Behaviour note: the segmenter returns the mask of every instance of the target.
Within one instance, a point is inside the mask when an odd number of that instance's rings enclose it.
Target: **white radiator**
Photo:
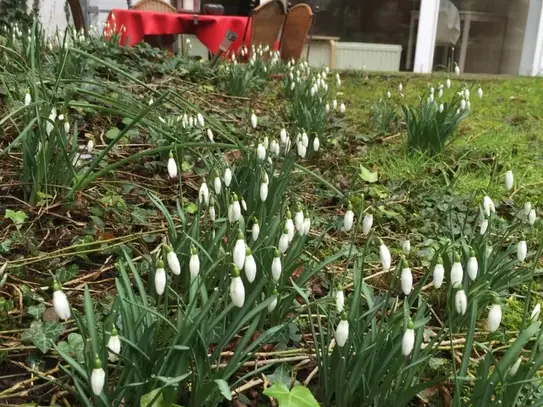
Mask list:
[[[362,69],[365,65],[365,69],[371,71],[399,71],[402,48],[400,45],[377,44],[342,42],[336,42],[336,69]]]

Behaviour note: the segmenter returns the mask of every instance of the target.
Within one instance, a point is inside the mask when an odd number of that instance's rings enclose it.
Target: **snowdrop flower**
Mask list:
[[[209,190],[207,184],[204,179],[199,190],[199,202],[200,204],[205,203],[206,207],[209,203]]]
[[[458,65],[455,65],[454,71],[456,75],[460,75],[460,69]]]
[[[70,125],[68,121],[66,120],[64,123],[64,130],[67,135],[70,131]]]
[[[345,113],[346,109],[346,107],[344,103],[341,103],[340,107],[339,108],[340,113],[343,114]]]
[[[174,252],[172,247],[168,245],[167,252],[167,260],[168,266],[172,272],[172,273],[176,275],[180,275],[181,271],[181,268],[179,260],[177,254]]]
[[[410,355],[413,350],[415,342],[415,338],[414,325],[412,320],[410,319],[408,324],[408,328],[405,331],[402,340],[402,354],[406,357]]]
[[[519,369],[522,362],[522,357],[519,357],[509,370],[508,375],[511,377],[515,376]]]
[[[287,210],[286,216],[285,227],[288,233],[288,241],[289,243],[293,240],[295,231],[295,227],[293,222],[292,217],[290,210]]]
[[[92,136],[88,141],[86,147],[87,152],[90,153],[93,151],[94,147],[94,139]]]
[[[305,158],[307,152],[307,148],[305,147],[301,141],[297,143],[297,148],[298,154],[300,157],[301,158]]]
[[[94,362],[94,367],[91,374],[91,386],[93,393],[97,396],[101,394],[104,386],[105,380],[105,372],[102,366],[101,361],[97,355]]]
[[[461,110],[465,110],[466,108],[466,101],[465,99],[461,99],[460,104],[460,108]]]
[[[218,195],[220,194],[222,185],[220,177],[217,174],[214,179],[214,190],[216,195]]]
[[[478,262],[476,256],[475,258],[475,253],[473,249],[471,249],[470,252],[470,257],[468,261],[467,268],[469,278],[473,281],[476,279],[478,272]]]
[[[160,296],[164,293],[166,284],[166,275],[164,267],[164,263],[161,259],[157,262],[157,266],[156,268],[154,281],[155,285],[155,289],[156,293]]]
[[[320,141],[318,137],[319,136],[315,136],[313,140],[313,150],[314,152],[318,152],[320,145]]]
[[[233,194],[233,201],[231,204],[231,216],[232,220],[231,222],[240,220],[242,216],[241,213],[241,209],[240,202],[238,199],[237,195]]]
[[[445,84],[446,88],[450,88],[451,86],[451,82],[450,78],[447,78],[446,82],[445,80]]]
[[[56,313],[59,319],[66,321],[71,317],[71,311],[69,303],[66,294],[62,291],[60,283],[55,279],[53,286],[53,306]]]
[[[285,145],[287,142],[287,133],[285,128],[282,128],[280,132],[280,138],[281,144]]]
[[[200,262],[199,258],[198,251],[195,247],[191,247],[191,256],[189,262],[189,269],[191,277],[192,278],[194,278],[198,276],[200,269]]]
[[[537,218],[535,209],[531,209],[531,210],[528,215],[528,222],[530,226],[534,225],[535,222]]]
[[[389,98],[391,98],[391,94],[390,91],[387,91],[386,93],[386,97]]]
[[[283,254],[287,251],[289,243],[289,231],[287,227],[285,225],[285,227],[282,234],[279,239],[278,248],[280,253]]]
[[[527,244],[525,240],[522,240],[518,242],[517,247],[517,257],[520,262],[524,262],[527,256]]]
[[[398,86],[398,89],[400,93],[403,91],[403,86],[401,82]]]
[[[487,231],[489,222],[488,220],[489,219],[483,218],[480,223],[480,235],[484,235],[486,232]]]
[[[362,227],[363,235],[366,236],[370,233],[373,223],[373,216],[371,213],[367,213],[364,218],[363,221]]]
[[[439,112],[442,113],[443,113],[444,109],[444,106],[442,102],[439,106]]]
[[[335,300],[337,312],[340,313],[344,310],[344,306],[345,300],[344,296],[343,287],[342,286],[338,286],[336,293]]]
[[[445,272],[443,264],[443,260],[440,255],[438,259],[433,271],[433,284],[436,289],[439,289],[443,283],[444,277]]]
[[[257,156],[262,162],[266,157],[266,150],[263,144],[258,144],[257,149]]]
[[[121,349],[121,342],[119,338],[117,329],[114,326],[111,332],[111,336],[109,337],[107,345],[108,351],[108,359],[112,362],[116,362],[118,359],[118,354],[120,353]]]
[[[499,302],[495,302],[491,307],[488,314],[487,323],[487,327],[489,332],[492,333],[496,331],[499,327],[501,321],[502,315],[501,306]],[[498,301],[497,298],[496,301]]]
[[[269,138],[266,136],[265,136],[263,141],[263,145],[266,150],[268,150],[269,146]]]
[[[231,274],[232,278],[230,285],[230,295],[233,305],[239,308],[243,307],[245,299],[245,290],[242,279],[241,280],[239,269],[234,266]]]
[[[440,85],[438,91],[438,98],[442,98],[443,96],[443,85]]]
[[[197,116],[197,121],[200,127],[205,127],[205,121],[203,115],[200,113],[198,113]]]
[[[342,315],[341,320],[338,325],[336,329],[335,334],[336,343],[338,347],[343,347],[347,341],[348,340],[349,332],[349,324],[347,320],[347,314],[344,312]]]
[[[252,283],[255,280],[257,269],[256,263],[251,250],[250,248],[246,248],[244,267],[245,274],[247,278],[248,282]]]
[[[469,100],[470,96],[470,90],[467,88],[465,88],[463,93],[466,100]]]
[[[257,125],[257,117],[254,112],[253,112],[251,116],[250,122],[251,120],[251,126],[254,128],[252,129],[256,129]]]
[[[338,103],[336,99],[335,98],[332,102],[332,107],[335,111],[337,109],[338,105]]]
[[[409,239],[407,239],[403,242],[402,246],[402,250],[405,255],[409,255],[409,254],[411,250],[411,245]]]
[[[251,228],[252,237],[253,241],[256,241],[258,239],[260,232],[260,227],[257,219],[255,217],[253,220],[252,230]]]
[[[302,134],[301,141],[304,147],[307,148],[309,145],[309,141],[307,133],[304,131]]]
[[[246,255],[246,247],[243,232],[240,230],[238,233],[238,238],[235,244],[233,251],[233,259],[234,263],[238,269],[243,269],[245,261]]]
[[[304,216],[303,229],[303,234],[307,236],[309,233],[311,226],[311,220],[308,212],[306,211]]]
[[[269,305],[268,306],[268,312],[273,312],[277,305],[278,301],[278,293],[277,289],[274,289],[272,296],[273,298]]]
[[[27,106],[31,103],[32,99],[31,100],[31,95],[28,93],[26,93],[24,100],[24,105]]]
[[[212,202],[209,207],[209,215],[212,222],[215,222],[216,218],[216,213],[214,205],[214,201],[212,199]]]
[[[483,96],[483,91],[481,87],[479,86],[477,90],[477,94],[479,98],[482,98]]]
[[[344,215],[343,230],[347,232],[351,230],[354,222],[354,213],[352,209],[352,204],[349,202],[347,209],[347,210]]]
[[[223,179],[226,187],[229,187],[231,183],[232,179],[232,172],[230,168],[226,168],[225,172],[224,173]]]
[[[494,203],[490,197],[486,196],[483,199],[483,208],[484,212],[487,217],[490,216],[491,211],[493,213],[497,212],[496,211],[495,208]]]
[[[260,186],[260,198],[262,202],[265,202],[267,198],[268,194],[268,185],[266,182],[262,182]]]
[[[210,142],[214,142],[214,135],[210,127],[209,129],[208,127],[207,131],[207,135]]]
[[[457,312],[461,315],[465,315],[465,314],[467,310],[467,297],[463,289],[461,288],[459,289],[458,289],[455,295],[455,308]]]
[[[525,202],[524,207],[524,214],[526,217],[530,214],[532,207],[532,206],[531,202]]]
[[[302,208],[299,205],[295,214],[294,221],[295,227],[297,231],[298,231],[300,235],[303,235],[304,227],[304,216]]]
[[[401,284],[402,290],[405,295],[409,295],[411,293],[413,285],[413,278],[411,270],[408,264],[407,260],[403,259],[402,263],[401,280]]]
[[[325,106],[325,112],[328,113],[330,112],[330,105],[327,103]]]
[[[512,189],[514,181],[513,174],[512,170],[507,170],[504,176],[504,181],[506,190],[508,191]]]
[[[280,256],[280,253],[278,249],[274,249],[274,257],[272,261],[271,269],[272,277],[275,282],[279,281],[282,272],[282,268]]]
[[[342,82],[340,77],[339,74],[336,74],[336,79],[337,87],[341,87]]]
[[[169,177],[173,179],[177,177],[178,173],[178,169],[173,154],[170,150],[169,157],[167,164],[167,168],[169,176]],[[90,139],[89,142],[90,144]]]
[[[532,323],[538,320],[540,315],[541,307],[539,303],[538,302],[532,311],[530,318]]]
[[[462,284],[463,276],[463,268],[461,263],[460,256],[456,252],[453,265],[451,269],[450,277],[452,286],[455,287]]]
[[[380,260],[382,264],[384,272],[385,271],[389,271],[391,266],[391,257],[390,252],[388,248],[383,242],[381,239],[379,239],[380,243],[380,249],[379,247],[380,253]]]

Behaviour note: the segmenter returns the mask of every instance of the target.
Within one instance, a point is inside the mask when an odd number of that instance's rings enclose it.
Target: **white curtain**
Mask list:
[[[449,0],[441,0],[440,5],[438,24],[436,38],[436,43],[439,44],[454,45],[459,41],[461,30],[459,9]]]

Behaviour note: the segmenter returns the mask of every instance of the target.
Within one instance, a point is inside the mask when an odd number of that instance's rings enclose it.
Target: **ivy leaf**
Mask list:
[[[22,341],[26,342],[30,342],[43,353],[45,353],[52,348],[52,343],[57,340],[60,335],[64,330],[64,328],[59,322],[50,322],[34,321],[27,330],[24,331],[21,337]]]
[[[140,399],[140,407],[184,407],[173,403],[164,402],[162,393],[161,393],[162,389],[158,388],[144,395]],[[160,394],[155,400],[155,398],[159,392]],[[152,402],[154,398],[154,402]]]
[[[27,313],[32,316],[35,318],[33,319],[39,319],[41,315],[45,312],[46,307],[45,304],[41,303],[37,305],[29,306],[27,309]]]
[[[75,356],[76,360],[81,363],[85,363],[84,350],[84,342],[83,338],[80,334],[76,333],[72,333],[68,335],[67,341],[61,341],[58,345],[59,349],[64,352]]]
[[[15,225],[18,231],[22,226],[22,224],[28,219],[28,215],[25,212],[21,211],[14,211],[10,209],[7,209],[5,213],[5,218],[7,219],[11,219]]]
[[[277,383],[263,391],[264,394],[270,397],[277,399],[280,407],[319,407],[319,404],[307,387],[300,385],[295,386],[290,392],[287,386],[281,383]]]
[[[377,182],[378,178],[378,176],[377,172],[372,172],[363,166],[361,164],[360,169],[359,177],[363,180],[369,183],[373,183]]]
[[[56,279],[61,283],[68,281],[69,281],[74,278],[77,274],[79,270],[78,266],[74,264],[73,264],[65,268],[63,267],[58,270],[56,274]]]
[[[114,127],[108,130],[105,135],[108,139],[114,139],[119,135],[120,131],[118,128]]]

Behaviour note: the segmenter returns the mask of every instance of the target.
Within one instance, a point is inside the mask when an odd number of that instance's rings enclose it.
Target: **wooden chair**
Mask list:
[[[273,49],[281,31],[285,18],[286,11],[283,3],[279,0],[273,0],[255,8],[252,13],[251,19],[251,46],[268,46]]]
[[[303,47],[309,33],[313,19],[313,13],[310,7],[306,4],[297,4],[290,9],[287,14],[283,28],[280,45],[280,56],[283,61],[289,61],[293,59],[296,61],[300,59],[303,51]]]
[[[177,13],[177,10],[172,6],[164,1],[160,0],[141,0],[132,7],[134,10],[151,11],[155,12],[172,13]],[[173,45],[176,40],[177,35],[148,35],[143,39],[152,46],[168,50],[173,52]]]
[[[81,5],[79,0],[68,0],[68,2],[75,27],[78,33],[82,31],[87,35],[87,29]]]

